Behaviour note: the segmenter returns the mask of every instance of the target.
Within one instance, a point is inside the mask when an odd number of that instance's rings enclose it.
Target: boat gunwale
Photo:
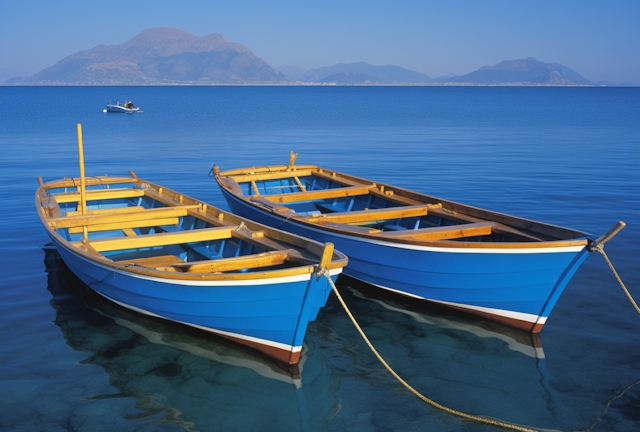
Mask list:
[[[309,227],[352,237],[359,237],[387,243],[391,246],[398,243],[411,245],[447,248],[476,249],[531,249],[587,246],[592,239],[583,237],[591,237],[591,234],[559,226],[471,206],[443,199],[393,186],[364,179],[311,165],[295,166],[278,165],[267,167],[239,169],[216,173],[215,177],[219,187],[253,207],[270,213],[279,218]],[[242,175],[259,173],[266,174],[275,174],[280,172],[289,174],[297,170],[314,170],[335,178],[336,182],[343,179],[349,182],[349,187],[354,182],[360,184],[364,187],[374,185],[377,189],[377,196],[393,201],[394,197],[400,197],[412,201],[419,201],[414,198],[420,198],[420,204],[425,206],[442,204],[442,210],[448,212],[454,217],[457,213],[497,224],[504,224],[510,227],[509,221],[516,221],[520,224],[564,232],[572,234],[573,238],[566,239],[523,242],[473,242],[438,240],[428,240],[405,238],[390,238],[371,233],[358,232],[350,229],[346,223],[345,228],[323,224],[322,217],[315,218],[276,208],[278,203],[274,202],[274,208],[270,208],[251,199],[265,196],[245,195],[233,177]],[[392,191],[392,195],[383,195],[385,190]],[[519,228],[535,233],[531,228]],[[463,210],[468,210],[475,215],[472,216]],[[554,237],[548,234],[542,234],[548,237]]]
[[[237,228],[241,223],[250,230],[257,231],[262,231],[267,239],[288,243],[290,248],[303,249],[318,258],[318,264],[304,264],[284,269],[259,271],[247,273],[181,273],[161,270],[113,261],[104,256],[98,257],[66,240],[51,227],[49,221],[57,219],[45,215],[43,209],[43,199],[48,195],[50,200],[54,202],[54,208],[59,208],[57,201],[47,191],[51,189],[67,187],[80,187],[79,179],[65,179],[48,182],[36,189],[35,198],[37,213],[48,234],[69,251],[90,261],[111,268],[115,271],[132,273],[164,279],[178,280],[217,281],[242,281],[271,279],[302,275],[315,273],[320,262],[323,245],[318,242],[290,233],[282,231],[254,222],[217,208],[198,200],[136,177],[106,177],[87,177],[87,186],[127,183],[132,183],[138,186],[145,186],[147,190],[162,190],[163,196],[171,201],[169,195],[181,196],[184,205],[199,204],[206,206],[206,214],[188,210],[188,214],[217,226],[224,226],[225,221],[238,221],[228,226]],[[332,258],[327,266],[329,270],[340,269],[347,265],[348,260],[346,256],[340,252],[334,250]],[[223,215],[224,222],[220,225],[220,220],[211,214],[214,212]],[[110,189],[98,189],[103,192]],[[167,204],[168,208],[174,206]]]

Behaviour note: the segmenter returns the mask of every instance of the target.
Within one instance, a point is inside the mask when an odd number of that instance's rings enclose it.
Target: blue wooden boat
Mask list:
[[[66,265],[91,289],[115,303],[141,313],[170,320],[208,331],[259,350],[285,363],[294,364],[298,362],[307,326],[325,304],[331,288],[327,280],[316,275],[318,265],[329,270],[334,280],[348,261],[344,254],[333,251],[332,245],[324,245],[249,221],[158,185],[133,177],[93,177],[86,179],[81,164],[81,178],[63,179],[40,185],[35,196],[38,215]]]
[[[95,352],[97,344],[102,352],[109,351],[130,337],[124,332],[114,331],[114,327],[121,326],[142,337],[150,344],[163,345],[206,359],[218,364],[225,364],[235,368],[247,368],[264,377],[293,385],[299,389],[302,385],[301,372],[307,358],[304,347],[301,354],[299,363],[294,365],[277,362],[257,351],[212,335],[207,332],[167,320],[151,317],[120,306],[108,300],[91,290],[68,269],[53,244],[49,243],[42,248],[45,253],[44,263],[48,277],[48,289],[52,295],[51,305],[56,313],[55,323],[61,330],[66,341],[74,350]],[[112,361],[112,357],[97,355],[107,361]],[[138,356],[134,349],[129,355]]]
[[[345,274],[381,288],[419,299],[424,299],[476,314],[536,333],[541,330],[567,283],[595,245],[593,239],[583,232],[481,209],[367,180],[311,165],[294,165],[294,154],[289,165],[239,169],[221,173],[216,165],[212,171],[233,213],[322,242],[331,242],[349,257],[349,264],[345,269]]]

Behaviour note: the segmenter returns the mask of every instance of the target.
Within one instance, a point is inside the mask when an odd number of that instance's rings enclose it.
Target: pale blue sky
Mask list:
[[[92,48],[100,44],[121,44],[147,28],[165,26],[177,27],[198,36],[219,32],[233,42],[244,44],[272,65],[296,65],[304,69],[360,61],[378,65],[393,64],[424,73],[432,77],[451,73],[461,75],[504,60],[532,57],[545,62],[558,62],[575,70],[591,81],[633,82],[640,85],[640,0],[626,1],[465,1],[314,1],[150,1],[146,0],[116,1],[70,1],[0,0],[0,69],[16,69],[28,73],[34,73],[77,51]]]

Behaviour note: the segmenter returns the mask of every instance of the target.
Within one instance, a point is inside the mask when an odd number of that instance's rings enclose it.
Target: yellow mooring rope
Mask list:
[[[319,269],[319,275],[323,275],[327,278],[340,302],[358,331],[369,347],[374,354],[390,373],[405,387],[425,402],[439,409],[454,415],[483,423],[510,429],[526,432],[536,432],[536,430],[501,421],[498,421],[476,416],[458,411],[441,405],[434,401],[425,397],[413,388],[407,383],[390,367],[373,346],[360,327],[342,298],[331,278],[327,269]],[[596,248],[604,257],[622,287],[636,310],[640,313],[640,309],[618,275],[608,257],[604,251],[603,244],[599,244]]]
[[[342,298],[326,269],[321,269],[320,274],[324,275],[331,285],[337,297],[353,323],[371,350],[388,371],[402,384],[409,390],[425,402],[439,409],[454,415],[483,423],[510,429],[526,432],[537,432],[536,430],[523,427],[517,425],[476,416],[457,411],[439,404],[432,400],[427,398],[414,389],[407,383],[390,367],[373,346],[360,327]]]
[[[596,250],[601,253],[604,257],[615,276],[620,284],[624,290],[626,294],[638,313],[640,313],[640,309],[629,292],[619,276],[613,266],[608,257],[604,251],[604,247],[601,244],[597,246]]]

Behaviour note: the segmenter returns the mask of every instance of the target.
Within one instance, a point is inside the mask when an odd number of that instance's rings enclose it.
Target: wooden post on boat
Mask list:
[[[81,128],[81,124],[77,124],[78,144],[79,154],[80,176],[80,187],[81,201],[80,199],[81,207],[81,213],[83,216],[86,215],[86,207],[85,184],[84,161],[83,154],[82,133]],[[84,231],[85,241],[87,238],[87,232],[86,227]]]
[[[334,244],[329,242],[327,243],[325,243],[325,244],[321,259],[319,266],[319,270],[326,269],[327,267],[330,263],[332,259],[334,248]]]
[[[82,137],[81,124],[77,124],[78,143],[79,155],[80,175],[81,185],[80,183],[81,205],[81,214],[84,215],[86,214],[86,208],[85,185],[85,178],[84,165],[83,148]]]
[[[293,168],[295,160],[298,154],[291,151],[290,154],[290,162],[289,166],[288,171],[293,171]]]

